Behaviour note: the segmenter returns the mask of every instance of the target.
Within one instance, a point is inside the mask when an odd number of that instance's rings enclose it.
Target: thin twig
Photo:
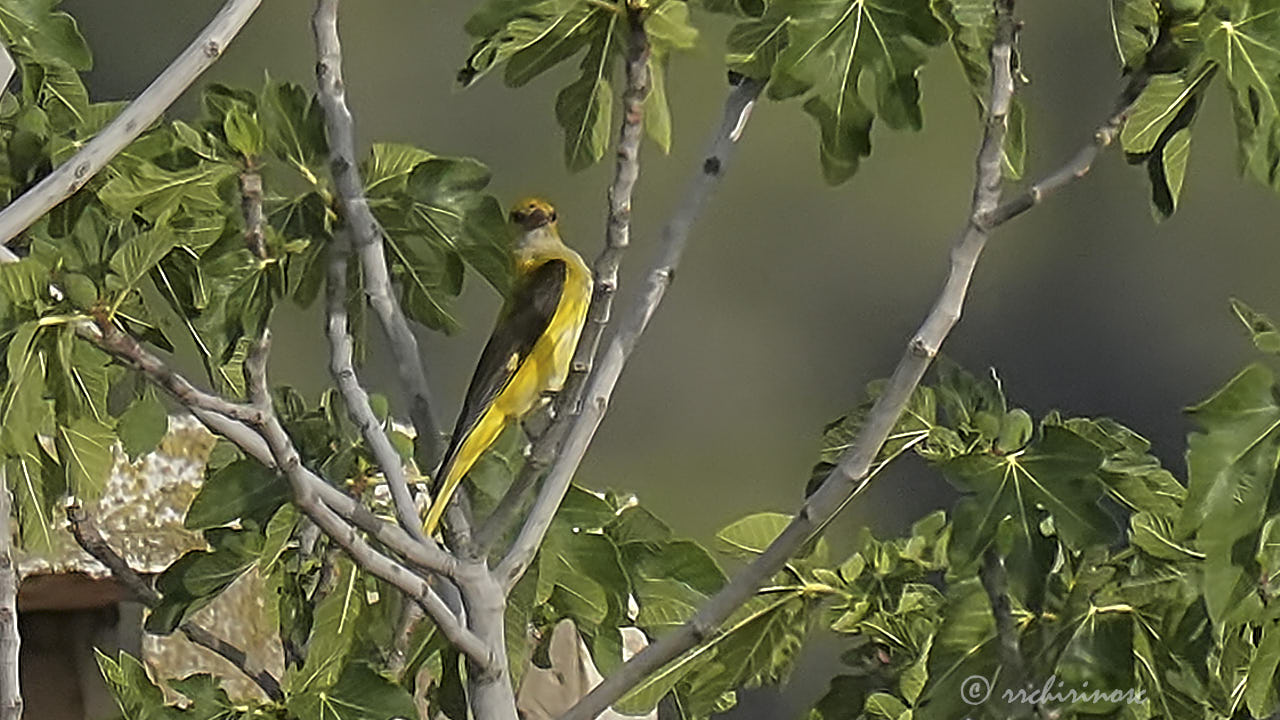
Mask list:
[[[18,625],[18,580],[12,552],[12,528],[11,524],[12,500],[7,483],[4,467],[0,467],[0,720],[21,720],[24,704],[21,692],[20,671],[21,638]]]
[[[350,242],[344,233],[339,233],[330,240],[326,297],[327,321],[327,333],[330,349],[330,371],[341,394],[351,422],[358,427],[365,442],[386,479],[401,527],[419,542],[425,544],[436,544],[422,532],[422,524],[409,489],[403,462],[372,409],[367,392],[361,384],[353,366],[353,343],[349,330],[347,310],[347,276]]]
[[[733,76],[738,84],[730,91],[719,128],[713,136],[700,168],[683,195],[683,202],[664,228],[659,254],[648,274],[644,288],[615,332],[592,373],[581,412],[569,426],[564,442],[514,543],[495,571],[508,590],[515,585],[533,558],[604,414],[610,397],[624,366],[673,280],[694,223],[726,169],[733,151],[763,85],[761,81]]]
[[[153,124],[202,73],[216,61],[260,4],[262,0],[228,0],[217,14],[201,32],[147,88],[74,156],[0,212],[0,246],[6,244],[51,209],[74,194],[145,130]]]
[[[246,169],[239,174],[242,213],[244,217],[245,227],[244,235],[246,246],[259,260],[266,260],[268,256],[265,240],[265,217],[263,209],[263,184],[261,175],[250,159],[246,159]]]
[[[655,641],[620,667],[560,719],[585,720],[596,717],[647,676],[692,647],[712,636],[727,617],[755,594],[756,590],[779,570],[843,504],[846,497],[858,490],[891,430],[951,328],[958,319],[976,262],[988,236],[980,221],[998,205],[1002,179],[1001,152],[1007,128],[1007,115],[1015,88],[1011,65],[1015,32],[1011,0],[996,0],[996,31],[991,52],[992,79],[983,138],[976,161],[975,184],[970,212],[964,227],[951,250],[951,269],[946,283],[932,310],[912,340],[850,449],[777,538],[768,547],[709,600],[685,624]]]
[[[266,365],[270,344],[270,332],[264,331],[262,338],[253,345],[245,359],[244,366],[250,397],[258,414],[257,428],[270,448],[279,468],[292,488],[295,503],[322,531],[336,542],[362,569],[394,586],[409,598],[420,604],[450,642],[479,667],[490,668],[495,662],[495,656],[485,643],[467,628],[423,578],[375,549],[349,524],[330,507],[328,497],[321,498],[325,488],[357,505],[366,516],[373,517],[362,505],[322,481],[312,480],[317,477],[304,467],[301,458],[275,412],[268,387]],[[382,535],[395,534],[410,541],[414,554],[433,553],[437,551],[414,541],[400,528],[381,522]]]
[[[70,505],[66,511],[70,529],[80,547],[108,569],[114,578],[140,602],[149,608],[156,608],[161,602],[161,595],[145,580],[112,548],[101,534],[92,518],[78,505]],[[180,624],[178,629],[194,643],[208,649],[225,659],[256,684],[272,700],[282,702],[285,698],[278,680],[266,668],[255,668],[250,666],[248,655],[235,645],[217,636],[193,621],[188,620]]]
[[[132,366],[167,391],[185,406],[202,409],[247,424],[255,424],[258,419],[255,409],[247,405],[230,401],[196,387],[182,375],[172,370],[165,362],[142,346],[134,337],[120,330],[107,320],[97,325],[98,333],[80,332],[81,336],[91,341],[100,349]]]
[[[353,117],[345,101],[341,50],[337,22],[338,0],[318,0],[312,20],[318,59],[316,66],[318,98],[324,113],[330,151],[330,165],[341,209],[341,219],[349,230],[362,268],[366,295],[385,333],[396,363],[399,379],[409,397],[411,419],[416,430],[419,460],[424,468],[434,468],[441,455],[442,434],[433,414],[433,405],[416,338],[392,289],[383,243],[384,231],[370,210],[356,160]]]
[[[1134,104],[1148,83],[1150,75],[1140,71],[1132,74],[1118,99],[1113,114],[1096,129],[1090,142],[1082,147],[1067,163],[1044,177],[982,217],[981,222],[988,231],[997,227],[1038,205],[1044,198],[1087,174],[1100,153],[1112,144],[1122,130]]]
[[[978,574],[991,606],[996,632],[1000,661],[1000,675],[1008,674],[1008,680],[1000,683],[1004,687],[1015,689],[1021,688],[1025,679],[1025,667],[1021,654],[1018,630],[1013,617],[1006,572],[1003,560],[995,549],[989,547],[984,551],[982,564]]]
[[[409,658],[409,644],[418,625],[424,616],[421,607],[415,603],[405,602],[402,607],[393,638],[393,645],[387,661],[387,671],[394,679],[399,680],[407,665]]]
[[[614,177],[608,192],[608,212],[605,245],[593,264],[593,291],[587,317],[564,386],[555,399],[551,422],[536,441],[524,466],[477,534],[477,555],[485,555],[524,503],[527,492],[555,458],[561,442],[580,411],[584,391],[599,349],[601,339],[610,322],[621,260],[630,244],[632,199],[640,170],[640,148],[643,135],[644,102],[650,90],[649,58],[651,49],[643,21],[643,8],[626,3],[628,38],[626,61],[626,86],[622,95],[623,117],[618,136]]]
[[[627,2],[628,40],[626,63],[626,88],[623,94],[623,118],[618,138],[613,182],[608,192],[608,214],[605,247],[593,264],[593,293],[587,317],[561,397],[564,402],[557,402],[561,418],[569,418],[578,413],[584,388],[598,350],[601,338],[611,319],[612,304],[618,285],[618,274],[621,260],[630,243],[632,197],[640,172],[639,152],[643,134],[644,102],[648,94],[650,82],[648,65],[650,48],[640,9]]]

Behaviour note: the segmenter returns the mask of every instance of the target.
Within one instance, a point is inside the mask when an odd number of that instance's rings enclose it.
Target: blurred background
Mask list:
[[[707,542],[718,528],[751,511],[793,509],[799,502],[826,423],[856,405],[867,382],[888,375],[946,275],[948,246],[967,214],[979,128],[974,105],[950,49],[943,47],[922,74],[925,131],[914,135],[876,131],[873,154],[849,183],[832,189],[820,180],[816,127],[795,101],[757,106],[732,168],[697,228],[677,281],[624,374],[610,411],[577,479],[590,487],[629,489],[680,533]],[[975,373],[995,367],[1012,402],[1038,415],[1055,407],[1069,413],[1110,416],[1146,435],[1171,471],[1183,478],[1184,407],[1205,397],[1251,357],[1251,346],[1226,304],[1231,295],[1280,316],[1275,273],[1280,202],[1267,189],[1236,177],[1233,130],[1225,91],[1215,86],[1197,123],[1182,207],[1173,219],[1157,225],[1149,212],[1145,174],[1112,149],[1089,177],[995,233],[977,272],[965,312],[943,351]],[[553,99],[577,67],[573,61],[516,91],[502,86],[499,72],[463,92],[452,81],[471,44],[461,29],[472,3],[383,0],[345,3],[341,17],[347,87],[360,141],[407,141],[440,154],[475,156],[493,169],[492,191],[505,203],[532,192],[557,202],[566,240],[591,259],[602,244],[610,162],[573,175],[565,171]],[[1109,112],[1121,84],[1106,0],[1021,3],[1023,68],[1031,83],[1020,91],[1028,111],[1028,177],[1037,177],[1065,162]],[[672,58],[668,80],[675,135],[670,156],[646,143],[634,206],[633,248],[626,257],[619,302],[625,305],[720,113],[724,92],[723,40],[731,21],[695,11],[703,37],[697,50]],[[132,98],[151,80],[219,8],[217,0],[67,0],[97,58],[87,81],[95,100]],[[314,86],[308,0],[276,0],[265,4],[204,80],[258,86],[264,74]],[[847,547],[860,525],[891,534],[952,497],[943,479],[908,462],[887,472],[828,534],[836,547]],[[451,423],[500,299],[473,275],[458,308],[466,327],[454,337],[422,336],[430,378]],[[277,316],[274,375],[314,392],[328,383],[319,315]],[[752,717],[787,715],[823,691],[826,680],[817,677],[780,699],[769,692],[753,703]],[[376,356],[365,375],[376,388],[391,389],[392,367]],[[195,113],[195,89],[171,113],[178,117]],[[816,667],[835,659],[819,651],[809,662]]]

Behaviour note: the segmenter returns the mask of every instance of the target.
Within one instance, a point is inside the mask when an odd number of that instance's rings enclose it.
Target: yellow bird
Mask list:
[[[509,215],[519,235],[514,249],[515,277],[512,295],[502,309],[470,383],[452,438],[436,477],[436,493],[424,524],[427,535],[433,534],[460,481],[509,424],[530,412],[544,393],[562,389],[586,318],[593,287],[592,273],[580,256],[561,241],[555,208],[543,199],[529,198],[516,204]]]

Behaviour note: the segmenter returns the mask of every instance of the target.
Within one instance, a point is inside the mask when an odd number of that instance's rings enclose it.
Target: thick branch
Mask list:
[[[683,201],[664,229],[658,257],[649,272],[641,294],[618,327],[592,373],[581,412],[573,418],[561,447],[525,523],[510,550],[495,572],[509,590],[518,581],[533,558],[604,414],[623,367],[635,347],[671,283],[689,238],[693,224],[724,172],[753,105],[763,86],[762,81],[735,77],[739,84],[732,89],[726,102],[722,121],[696,174],[683,195]]]
[[[1008,673],[1008,680],[1001,679],[1000,686],[1016,690],[1023,687],[1026,679],[1026,663],[1021,653],[1018,630],[1013,615],[1005,566],[1003,560],[994,548],[989,547],[984,552],[982,565],[979,570],[979,577],[991,605],[996,630],[1000,662],[1000,675]],[[1024,705],[1009,708],[1011,719],[1026,714],[1032,709]],[[1039,703],[1034,708],[1042,714],[1044,709]]]
[[[391,493],[397,517],[402,528],[422,544],[435,544],[422,533],[422,524],[410,493],[403,463],[374,412],[367,393],[360,382],[353,365],[353,344],[348,325],[346,277],[351,244],[346,236],[337,235],[330,242],[326,298],[327,318],[327,333],[330,349],[330,371],[341,394],[350,420],[356,425],[382,471]]]
[[[161,596],[150,584],[128,565],[127,561],[114,551],[103,537],[90,517],[78,506],[72,505],[67,510],[70,529],[80,547],[109,569],[115,579],[119,582],[140,602],[151,609],[161,603]],[[208,649],[225,659],[256,684],[271,699],[281,703],[284,699],[284,695],[277,679],[267,669],[251,667],[246,653],[236,646],[218,637],[193,621],[185,621],[178,628],[194,643]]]
[[[266,378],[266,364],[270,343],[270,332],[264,332],[263,337],[251,348],[244,365],[250,396],[259,415],[258,429],[272,451],[276,464],[290,484],[297,507],[342,548],[365,571],[388,582],[414,601],[420,604],[448,640],[479,667],[488,668],[495,664],[495,654],[474,634],[461,624],[459,619],[423,578],[375,549],[329,505],[329,496],[336,494],[357,505],[364,515],[373,516],[362,505],[321,480],[304,467],[301,458],[274,411]],[[411,545],[410,552],[416,556],[444,554],[414,541],[402,530],[381,521],[380,537],[393,536],[399,541],[408,540]],[[449,573],[457,570],[451,558],[447,558]]]
[[[324,112],[330,152],[331,169],[341,208],[342,221],[350,232],[364,275],[365,292],[385,333],[396,364],[400,381],[409,397],[411,418],[416,430],[419,459],[424,468],[434,468],[441,455],[442,434],[433,416],[431,397],[417,342],[392,288],[383,245],[384,231],[370,210],[355,157],[354,120],[345,100],[341,51],[337,22],[338,0],[318,0],[312,21],[318,57],[316,67],[318,98]]]
[[[196,78],[215,62],[260,4],[262,0],[227,0],[219,12],[194,40],[146,89],[73,157],[0,212],[0,247],[11,240],[51,209],[74,194],[145,130],[154,123]]]
[[[703,605],[688,622],[646,647],[598,686],[560,720],[588,720],[598,715],[643,679],[693,646],[709,638],[730,614],[753,596],[758,588],[779,570],[864,483],[873,461],[949,331],[958,319],[972,274],[988,235],[979,221],[998,205],[1001,186],[1001,152],[1007,128],[1006,120],[1015,87],[1011,66],[1015,29],[1012,14],[1013,0],[996,0],[996,33],[991,52],[992,77],[984,134],[976,162],[975,186],[969,217],[951,252],[951,270],[939,298],[909,345],[852,446],[783,532],[751,563]]]
[[[18,609],[17,604],[18,580],[12,553],[11,500],[4,469],[0,466],[0,720],[21,720],[24,704],[21,692],[20,673],[20,658],[21,640],[18,624]]]

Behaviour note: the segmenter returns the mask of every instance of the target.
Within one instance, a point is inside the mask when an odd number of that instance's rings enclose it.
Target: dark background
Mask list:
[[[974,106],[949,48],[939,48],[922,75],[926,127],[921,134],[874,133],[875,152],[852,181],[834,189],[822,184],[815,127],[795,102],[759,106],[720,193],[699,223],[678,279],[623,377],[606,420],[577,479],[590,486],[632,490],[680,533],[706,541],[721,526],[750,511],[794,509],[816,456],[822,425],[856,404],[866,382],[888,374],[946,275],[948,245],[967,213],[979,127]],[[1054,407],[1075,414],[1112,416],[1149,437],[1166,464],[1180,477],[1186,423],[1180,411],[1221,385],[1252,353],[1226,302],[1234,294],[1262,310],[1280,314],[1274,233],[1280,205],[1269,190],[1236,177],[1233,133],[1225,92],[1218,86],[1198,120],[1182,207],[1174,219],[1157,225],[1150,216],[1144,172],[1111,151],[1089,177],[996,233],[976,274],[966,311],[943,351],[974,371],[997,368],[1011,400],[1038,415]],[[499,73],[462,92],[452,80],[471,43],[461,30],[471,4],[400,0],[346,3],[342,16],[346,80],[360,140],[411,142],[440,154],[476,156],[493,168],[493,190],[505,203],[532,192],[557,202],[566,239],[591,259],[602,243],[609,162],[575,175],[564,170],[553,98],[577,67],[573,61],[517,91],[502,87]],[[1029,141],[1028,175],[1038,177],[1064,161],[1108,114],[1120,83],[1106,0],[1020,3]],[[619,301],[625,303],[721,109],[725,19],[697,12],[694,19],[705,35],[697,50],[673,58],[668,78],[675,142],[670,157],[647,144],[635,204],[633,239]],[[220,3],[209,0],[74,0],[66,3],[97,53],[88,81],[95,100],[135,96],[213,15]],[[205,80],[258,86],[264,73],[314,86],[309,0],[267,1]],[[894,533],[950,497],[943,480],[908,463],[887,472],[829,533],[837,547],[846,546],[858,526]],[[429,375],[450,416],[460,399],[499,302],[493,290],[472,277],[459,307],[466,328],[455,338],[423,335]],[[275,376],[313,390],[328,382],[319,317],[304,313],[276,322]],[[768,694],[749,704],[763,716],[783,715],[823,690],[819,673],[801,672],[805,685],[780,702]],[[378,357],[366,374],[377,387],[390,389],[391,365]],[[178,116],[194,112],[194,90],[173,111]]]

